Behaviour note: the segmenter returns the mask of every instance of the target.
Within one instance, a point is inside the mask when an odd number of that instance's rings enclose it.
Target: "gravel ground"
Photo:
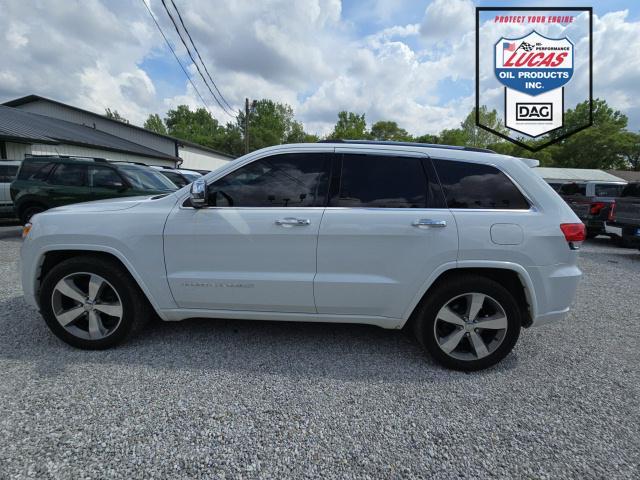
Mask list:
[[[585,274],[572,315],[564,323],[525,331],[513,353],[497,367],[474,375],[446,371],[433,364],[403,333],[359,326],[197,320],[149,326],[142,334],[119,348],[102,352],[83,352],[67,346],[50,334],[38,314],[25,306],[19,286],[17,260],[20,240],[6,227],[0,233],[0,478],[329,478],[636,478],[640,477],[639,345],[640,252],[612,247],[607,240],[597,239],[585,245],[580,262]]]

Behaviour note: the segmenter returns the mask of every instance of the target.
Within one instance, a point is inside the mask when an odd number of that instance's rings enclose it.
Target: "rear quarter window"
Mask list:
[[[18,165],[0,165],[0,183],[8,183],[12,182],[15,178],[18,170]]]
[[[43,161],[24,161],[19,170],[17,178],[20,180],[45,180],[53,168],[55,164],[51,162]]]
[[[530,205],[520,191],[504,173],[492,166],[458,161],[434,160],[435,167],[449,208],[466,209],[529,209]]]

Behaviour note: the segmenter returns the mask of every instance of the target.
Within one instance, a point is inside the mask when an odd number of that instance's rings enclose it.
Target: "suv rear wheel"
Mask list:
[[[479,370],[492,366],[508,355],[515,345],[519,336],[521,325],[521,314],[517,303],[512,294],[498,283],[485,277],[473,275],[447,280],[430,293],[418,312],[414,326],[414,330],[418,340],[437,362],[449,368],[467,371]]]
[[[78,257],[61,262],[48,273],[43,281],[40,296],[40,306],[45,321],[54,334],[70,345],[84,349],[103,349],[111,347],[122,341],[134,327],[141,326],[150,314],[147,301],[129,274],[113,262],[97,258]]]

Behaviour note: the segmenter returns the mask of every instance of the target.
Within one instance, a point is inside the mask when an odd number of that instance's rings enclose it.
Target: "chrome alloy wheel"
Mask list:
[[[459,295],[451,299],[439,310],[434,323],[435,338],[440,349],[449,356],[461,360],[469,361],[484,358],[496,351],[505,338],[508,326],[508,321],[504,308],[496,300],[489,296],[481,293],[472,292]]]
[[[108,336],[116,330],[122,320],[123,314],[123,307],[120,297],[112,285],[99,275],[83,272],[79,272],[68,275],[57,282],[53,290],[51,301],[53,313],[57,321],[63,328],[76,337],[89,340],[99,340]]]

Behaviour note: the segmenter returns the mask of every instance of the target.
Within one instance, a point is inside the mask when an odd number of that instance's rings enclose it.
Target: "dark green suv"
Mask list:
[[[22,163],[16,179],[11,183],[10,190],[16,214],[24,224],[35,214],[54,207],[75,203],[125,196],[150,195],[162,193],[170,193],[178,188],[156,170],[142,164],[111,162],[101,159],[70,157],[41,157],[27,157]]]

